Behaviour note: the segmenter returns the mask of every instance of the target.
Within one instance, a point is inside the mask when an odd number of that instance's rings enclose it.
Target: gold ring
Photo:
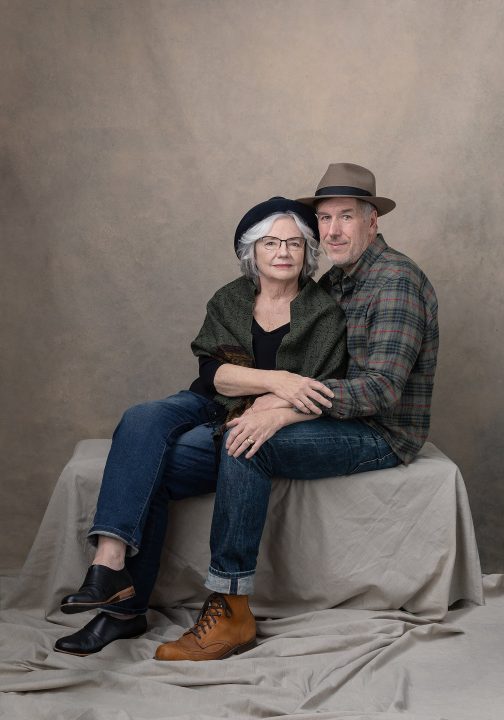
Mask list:
[[[248,439],[246,439],[248,443],[252,446],[255,442],[250,436],[248,437],[246,438]]]

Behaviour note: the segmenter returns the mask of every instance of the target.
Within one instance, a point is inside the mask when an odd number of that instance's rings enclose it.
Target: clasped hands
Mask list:
[[[330,409],[334,393],[321,382],[286,371],[274,371],[274,380],[271,392],[258,396],[251,407],[246,410],[241,416],[230,421],[226,425],[229,430],[226,441],[226,450],[230,456],[237,457],[245,453],[245,458],[250,459],[266,441],[270,438],[281,428],[293,422],[301,420],[301,415],[322,415],[319,404]],[[297,410],[298,415],[293,415],[293,410]]]

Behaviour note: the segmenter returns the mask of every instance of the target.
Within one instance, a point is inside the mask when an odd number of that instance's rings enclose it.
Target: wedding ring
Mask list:
[[[255,442],[250,436],[246,438],[247,442],[252,446]]]

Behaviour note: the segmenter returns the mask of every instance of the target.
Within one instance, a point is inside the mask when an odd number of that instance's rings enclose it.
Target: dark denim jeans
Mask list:
[[[248,594],[252,592],[258,550],[267,512],[272,476],[280,476],[306,480],[392,467],[401,462],[377,432],[359,420],[341,421],[323,417],[282,428],[250,459],[229,457],[223,445],[217,476],[213,433],[223,420],[224,410],[218,405],[188,390],[162,400],[138,405],[127,410],[116,429],[105,469],[90,540],[94,542],[99,534],[120,538],[128,545],[127,566],[133,577],[136,593],[133,599],[107,607],[119,613],[145,612],[156,578],[167,525],[169,501],[209,493],[216,492],[211,534],[211,564],[205,585],[211,590],[235,594]]]

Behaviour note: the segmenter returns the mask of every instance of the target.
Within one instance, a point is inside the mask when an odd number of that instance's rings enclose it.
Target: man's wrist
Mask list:
[[[281,416],[282,424],[285,425],[291,424],[303,421],[314,418],[318,416],[313,413],[304,413],[295,407],[291,407],[289,408],[283,408],[281,412]]]

